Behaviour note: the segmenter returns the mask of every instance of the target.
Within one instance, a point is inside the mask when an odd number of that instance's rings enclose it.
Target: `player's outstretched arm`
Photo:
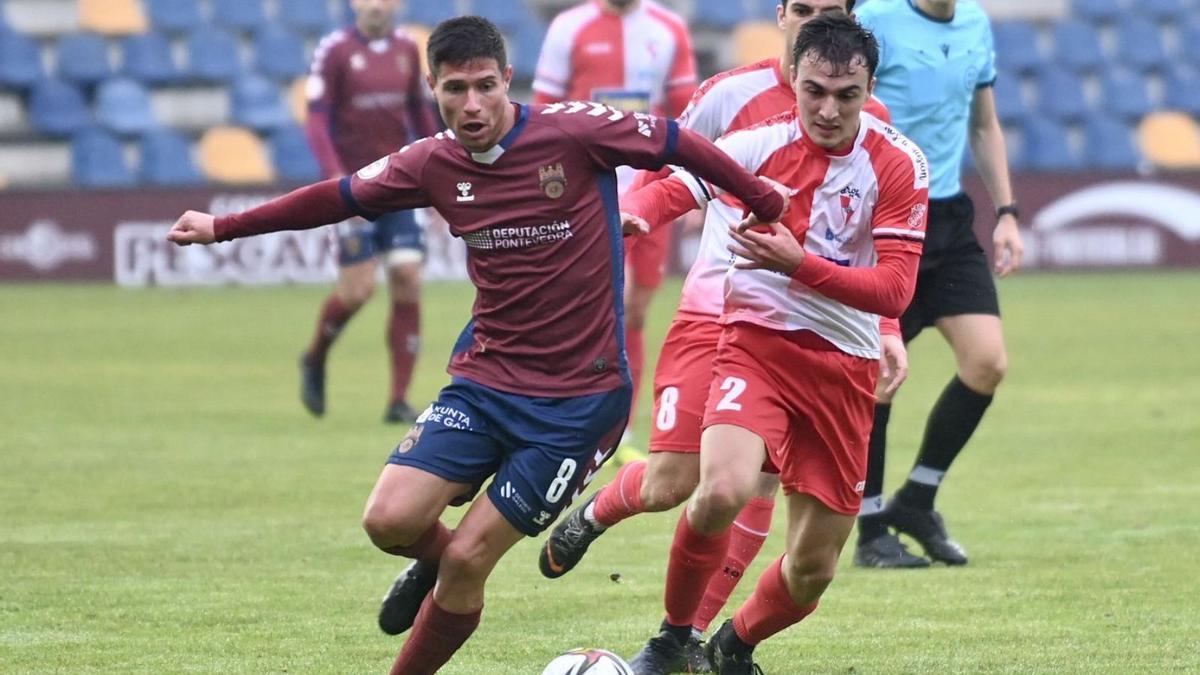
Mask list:
[[[188,210],[173,225],[167,236],[168,241],[183,246],[194,244],[209,244],[215,242],[214,227],[214,217],[210,214],[196,211]]]
[[[681,164],[700,177],[732,194],[745,203],[761,222],[777,222],[787,210],[788,201],[773,186],[760,180],[756,176],[703,136],[686,129],[679,129],[678,142],[672,163]]]

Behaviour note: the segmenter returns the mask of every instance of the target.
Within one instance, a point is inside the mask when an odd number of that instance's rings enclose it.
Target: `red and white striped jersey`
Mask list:
[[[536,102],[556,102],[566,100],[587,100],[601,102],[623,111],[675,116],[683,109],[694,91],[698,80],[690,36],[685,22],[680,16],[652,0],[643,0],[637,8],[625,15],[619,15],[605,9],[598,0],[590,0],[558,15],[551,23],[540,54],[533,85]]]
[[[772,178],[798,191],[783,222],[803,244],[806,252],[847,267],[874,267],[880,249],[920,252],[924,237],[930,173],[923,153],[913,143],[883,121],[865,112],[860,115],[860,130],[849,152],[834,156],[807,137],[794,110],[751,128],[726,135],[716,145],[756,174]],[[683,304],[710,306],[714,298],[724,298],[722,322],[747,322],[778,330],[813,330],[846,353],[868,358],[879,358],[879,316],[839,303],[784,275],[766,270],[742,270],[731,267],[736,260],[727,250],[728,228],[743,219],[743,207],[737,200],[717,192],[688,173],[678,170],[672,177],[685,182],[699,205],[709,204],[704,232],[722,232],[724,237],[704,237],[701,260],[721,260],[722,276],[690,274]]]

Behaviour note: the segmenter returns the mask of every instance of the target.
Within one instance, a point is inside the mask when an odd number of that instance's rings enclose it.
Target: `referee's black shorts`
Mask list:
[[[973,229],[974,207],[970,198],[963,192],[956,196],[944,199],[931,199],[926,236],[913,300],[900,319],[902,336],[905,342],[912,340],[925,328],[931,326],[942,317],[970,314],[1000,315],[996,288],[987,258],[978,241]]]

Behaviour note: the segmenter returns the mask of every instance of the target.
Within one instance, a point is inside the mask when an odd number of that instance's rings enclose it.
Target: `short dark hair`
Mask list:
[[[436,26],[430,36],[427,45],[427,59],[431,74],[436,78],[439,68],[443,63],[462,64],[475,59],[494,59],[502,72],[507,65],[505,45],[502,34],[494,24],[485,18],[477,16],[461,16],[443,21]]]
[[[845,8],[847,13],[852,12],[854,7],[856,3],[856,0],[846,0]],[[779,4],[786,9],[787,6],[791,0],[780,0]]]
[[[814,18],[802,26],[793,48],[793,62],[798,67],[803,57],[811,54],[819,60],[832,64],[837,72],[847,69],[856,58],[863,58],[868,71],[868,79],[873,78],[879,61],[878,43],[872,33],[850,16],[841,14],[828,14]]]

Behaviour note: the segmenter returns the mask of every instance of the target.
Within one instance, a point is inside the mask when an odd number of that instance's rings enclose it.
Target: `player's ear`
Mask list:
[[[786,30],[785,21],[787,0],[782,0],[777,5],[776,9],[777,17],[777,26],[782,30]]]
[[[436,79],[433,73],[430,72],[425,74],[425,78],[428,85],[431,91],[436,91]]]
[[[867,97],[869,98],[872,96],[876,86],[877,81],[876,77],[872,76],[869,80],[867,87]]]
[[[510,87],[513,75],[513,67],[511,64],[507,64],[504,69],[502,75],[506,90]]]

